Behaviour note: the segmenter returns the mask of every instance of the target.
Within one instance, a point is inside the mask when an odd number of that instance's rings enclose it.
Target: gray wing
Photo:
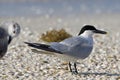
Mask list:
[[[93,47],[91,46],[86,45],[88,44],[88,41],[85,39],[81,37],[71,37],[73,38],[69,38],[59,43],[56,42],[51,44],[51,47],[56,50],[59,51],[64,54],[78,58],[84,59],[85,57],[86,59],[87,55],[88,57],[91,52]]]
[[[0,26],[0,58],[4,56],[7,50],[8,42],[7,33],[4,28],[1,28]]]
[[[82,47],[83,43],[88,42],[82,38],[78,37],[72,37],[70,38],[69,38],[61,42],[54,42],[50,44],[50,47],[54,49],[63,53],[65,53],[69,52],[71,48],[75,47],[77,45],[81,45]]]
[[[7,30],[2,26],[0,26],[0,39],[2,39],[8,36]]]
[[[71,46],[71,47],[76,45],[79,44],[84,43],[82,42],[87,42],[86,39],[83,38],[83,37],[75,36],[77,37],[72,37],[64,40],[59,43],[67,46]]]
[[[55,50],[60,52],[60,54],[67,52],[69,47],[67,45],[61,44],[57,42],[53,42],[50,44],[50,48],[51,48]]]
[[[71,56],[75,56],[74,57],[83,59],[87,57],[88,57],[91,52],[93,48],[93,46],[89,46],[85,44],[87,43],[82,42],[84,43],[76,45],[72,47],[71,47],[67,53],[66,54]]]
[[[4,39],[0,39],[0,58],[4,56],[7,51],[8,43],[8,39],[6,38],[2,38]]]

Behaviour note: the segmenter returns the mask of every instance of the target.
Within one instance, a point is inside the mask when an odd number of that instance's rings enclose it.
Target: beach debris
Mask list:
[[[44,41],[49,42],[59,42],[69,37],[72,37],[72,35],[71,35],[67,32],[66,31],[66,30],[62,28],[63,29],[58,30],[54,29],[47,31],[45,32],[47,33],[43,33],[40,38],[41,39]]]

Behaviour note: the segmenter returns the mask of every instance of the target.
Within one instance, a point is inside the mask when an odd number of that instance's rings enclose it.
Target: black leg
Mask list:
[[[69,61],[69,66],[70,72],[72,72],[71,63]]]
[[[76,63],[74,63],[75,73],[76,74],[78,74],[77,67],[76,68]]]
[[[72,67],[70,66],[72,66],[70,62],[69,63],[69,68],[71,73],[72,71],[72,74],[78,74],[77,68],[76,67],[76,63],[74,63],[74,70],[72,70]]]

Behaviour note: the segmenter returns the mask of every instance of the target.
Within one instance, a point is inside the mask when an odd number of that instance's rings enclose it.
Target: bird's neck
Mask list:
[[[86,39],[87,41],[88,39],[88,44],[89,46],[93,46],[94,41],[93,43],[93,39],[92,35],[93,37],[93,32],[91,31],[85,31],[84,33],[80,35],[82,37]]]
[[[93,32],[91,31],[86,31],[79,36],[81,36],[87,38],[92,38],[93,34]]]

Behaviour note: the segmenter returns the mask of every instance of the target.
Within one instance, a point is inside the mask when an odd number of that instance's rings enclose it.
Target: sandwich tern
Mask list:
[[[20,26],[17,22],[11,21],[7,21],[9,22],[4,22],[0,24],[0,58],[2,58],[5,54],[7,51],[8,46],[11,42],[13,38],[19,35],[20,31]]]
[[[60,42],[52,42],[48,45],[49,44],[45,44],[35,43],[25,42],[27,45],[36,49],[39,49],[51,52],[58,56],[58,57],[63,59],[69,62],[69,68],[71,72],[77,74],[78,72],[76,66],[76,61],[79,59],[83,59],[87,58],[90,54],[93,48],[93,39],[92,35],[95,33],[104,34],[108,33],[105,31],[99,30],[94,27],[95,26],[89,25],[85,25],[80,31],[78,35],[78,36],[71,37],[64,40]],[[75,63],[74,64],[74,71],[71,67],[71,62]]]

